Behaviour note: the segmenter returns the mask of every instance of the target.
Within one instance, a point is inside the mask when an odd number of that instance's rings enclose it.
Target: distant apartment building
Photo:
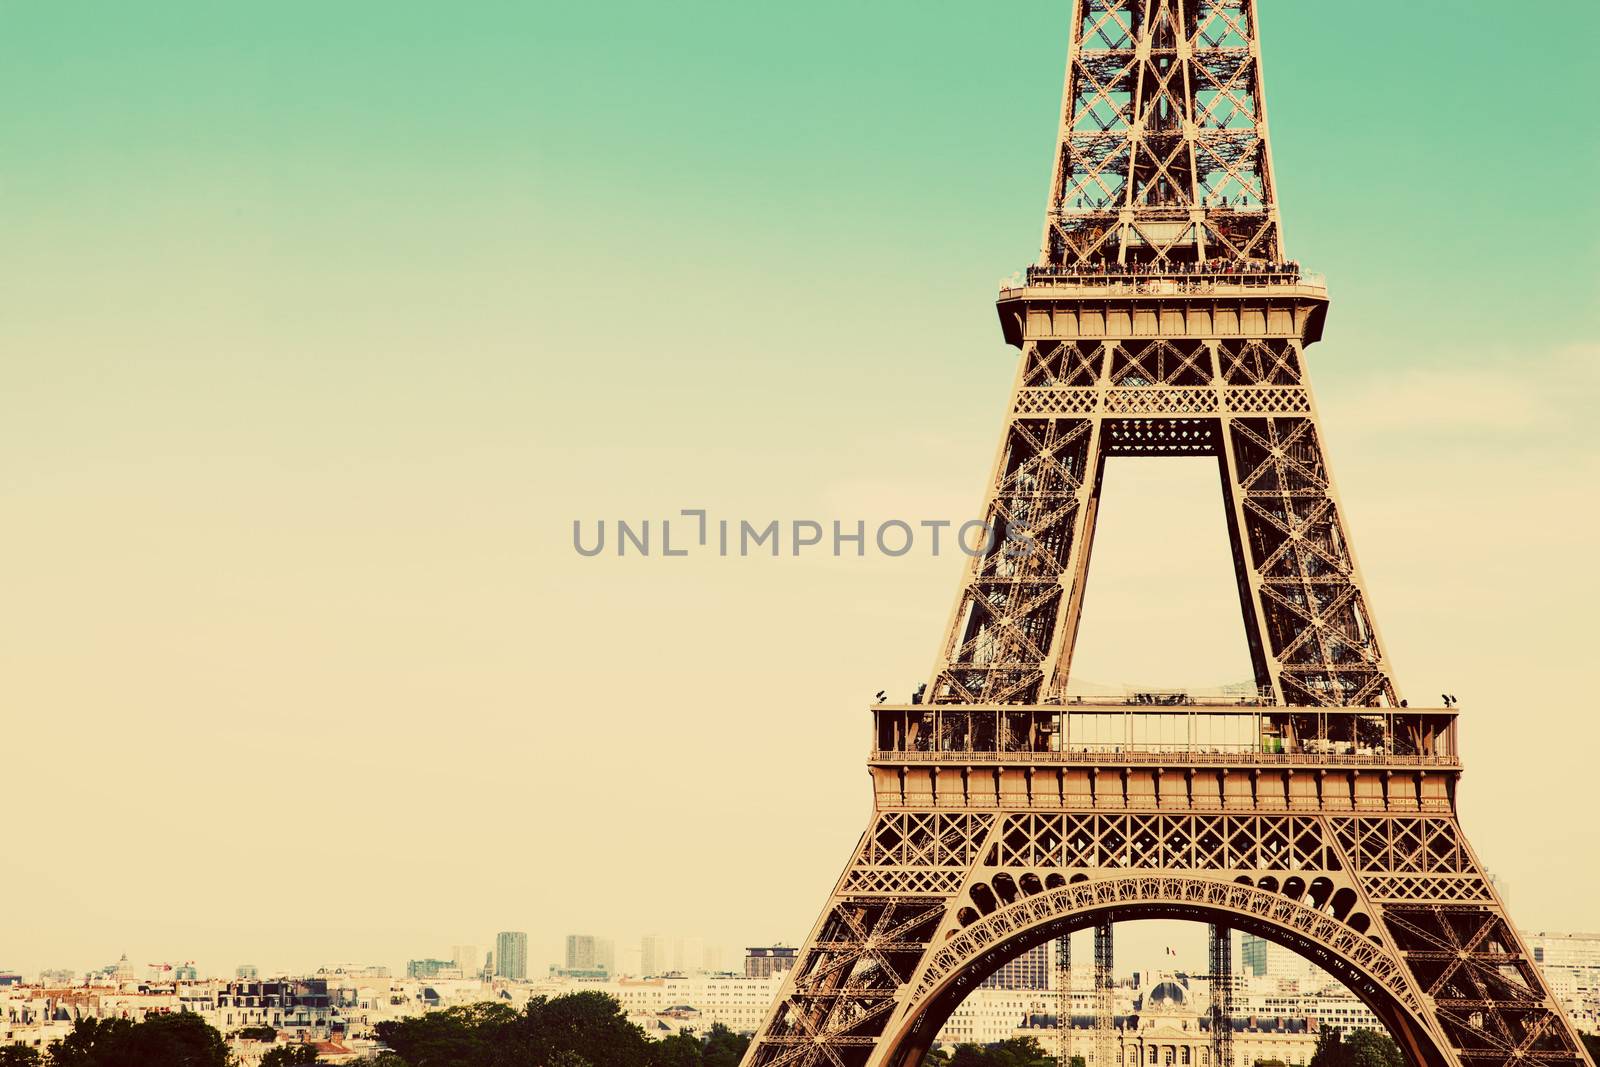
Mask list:
[[[463,978],[477,978],[482,971],[484,960],[479,954],[477,945],[454,945],[452,949],[452,956],[456,964],[460,969]]]
[[[1579,1029],[1591,1033],[1600,1032],[1600,933],[1535,932],[1523,935],[1552,993]]]
[[[614,947],[611,941],[586,934],[569,934],[566,939],[565,960],[565,970],[569,972],[579,972],[591,974],[609,974],[614,972],[615,966]]]
[[[640,952],[640,977],[654,977],[666,974],[672,970],[670,957],[671,953],[670,940],[659,935],[647,935],[641,939]]]
[[[326,979],[285,979],[264,981],[240,980],[229,983],[216,997],[217,1027],[225,1033],[249,1026],[269,1026],[298,1041],[330,1040],[343,1034],[343,1023],[334,1017]]]
[[[718,1024],[745,1035],[751,1035],[764,1023],[766,1014],[783,985],[783,973],[777,972],[763,978],[749,978],[736,975],[714,974],[614,980],[593,987],[618,999],[630,1021],[641,1026],[649,1037],[658,1038],[677,1032],[691,1031],[702,1035]]]
[[[954,1009],[936,1036],[936,1044],[947,1048],[962,1044],[990,1045],[1006,1040],[1035,1021],[1041,1027],[1046,1026],[1043,1017],[1055,1013],[1057,998],[1053,992],[990,987],[985,982],[970,992]],[[1037,1034],[1027,1035],[1039,1038],[1047,1052],[1054,1047]],[[1092,1010],[1092,999],[1083,1001],[1088,1010]]]
[[[1272,941],[1242,931],[1239,935],[1239,966],[1245,975],[1260,978],[1285,979],[1320,985],[1333,979],[1299,954]]]
[[[524,932],[509,931],[499,933],[496,940],[495,957],[495,976],[519,981],[527,979],[528,947],[528,934]]]
[[[1011,990],[1046,990],[1052,986],[1052,943],[1046,942],[1026,951],[1006,963],[981,983],[981,988]]]
[[[239,979],[254,979],[259,977],[258,968],[252,964],[241,964],[236,968],[235,977]]]
[[[1060,1002],[1055,990],[1000,988],[980,983],[957,1005],[936,1037],[936,1044],[947,1048],[966,1043],[985,1045],[996,1043],[1018,1035],[1035,1037],[1048,1052],[1054,1051],[1053,1029]],[[1092,1019],[1096,1003],[1092,972],[1081,971],[1074,975],[1068,998],[1069,1010],[1075,1019]],[[1131,985],[1119,984],[1112,988],[1113,1015],[1120,1017],[1135,1014],[1138,993]],[[1052,1035],[1041,1032],[1048,1029]]]
[[[1259,978],[1247,971],[1237,985],[1234,994],[1234,1012],[1241,1017],[1261,1017],[1308,1018],[1315,1021],[1321,1029],[1336,1028],[1346,1034],[1362,1029],[1385,1032],[1383,1025],[1373,1012],[1342,983],[1315,968],[1315,977],[1304,980],[1268,976]]]
[[[407,978],[428,979],[440,977],[462,978],[459,967],[454,960],[430,959],[415,959],[408,961],[406,969]]]
[[[707,945],[702,938],[652,935],[640,939],[640,975],[647,977],[673,974],[692,975],[722,971],[721,950]]]
[[[797,960],[797,948],[785,946],[772,946],[768,947],[747,947],[744,965],[744,973],[747,978],[766,978],[792,970]]]

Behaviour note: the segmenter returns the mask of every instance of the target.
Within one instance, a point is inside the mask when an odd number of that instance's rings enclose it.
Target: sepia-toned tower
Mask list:
[[[950,1011],[989,974],[1030,948],[1085,928],[1140,918],[1183,918],[1253,933],[1289,947],[1343,981],[1380,1017],[1416,1067],[1582,1064],[1588,1061],[1463,834],[1455,809],[1460,772],[1455,709],[1409,707],[1396,686],[1330,474],[1304,353],[1321,335],[1329,297],[1322,281],[1285,257],[1269,142],[1255,0],[1077,0],[1040,260],[997,300],[1003,336],[1022,353],[986,504],[991,551],[971,561],[922,700],[872,708],[874,813],[745,1061],[745,1067],[917,1067]],[[1073,696],[1069,680],[1106,458],[1206,456],[1216,460],[1255,681],[1234,691],[1132,693],[1113,699]]]

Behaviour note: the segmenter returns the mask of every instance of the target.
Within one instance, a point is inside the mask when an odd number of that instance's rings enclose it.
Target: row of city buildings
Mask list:
[[[704,1033],[717,1023],[744,1034],[755,1031],[785,980],[782,971],[751,979],[739,973],[590,978],[557,973],[530,979],[390,976],[385,968],[330,968],[305,976],[227,979],[119,977],[101,972],[64,982],[9,975],[0,987],[0,1046],[21,1045],[41,1050],[70,1033],[77,1020],[85,1018],[123,1018],[140,1021],[154,1014],[194,1013],[228,1037],[233,1054],[246,1067],[255,1063],[275,1044],[314,1044],[323,1063],[355,1062],[377,1051],[376,1024],[464,1004],[495,1001],[520,1009],[531,999],[594,989],[616,998],[631,1020],[653,1038],[684,1031]],[[271,1041],[259,1038],[270,1030]]]
[[[500,934],[482,957],[475,946],[455,946],[447,959],[412,960],[402,977],[380,967],[335,967],[309,975],[261,977],[253,966],[240,966],[232,979],[201,979],[187,962],[136,968],[126,960],[85,975],[50,970],[31,977],[0,971],[0,1043],[43,1048],[67,1034],[79,1018],[131,1018],[174,1012],[194,1012],[229,1037],[242,1064],[254,1064],[272,1044],[258,1039],[268,1029],[277,1042],[314,1043],[326,1062],[354,1061],[376,1050],[376,1023],[489,999],[520,1008],[531,998],[593,989],[608,994],[653,1038],[684,1031],[702,1033],[719,1024],[746,1035],[758,1029],[796,959],[796,949],[781,945],[749,948],[738,971],[710,971],[704,952],[663,939],[648,952],[653,974],[615,975],[613,950],[602,938],[570,935],[562,964],[536,976],[528,974],[527,935],[515,931]],[[1110,1015],[1098,1010],[1092,974],[1070,968],[1063,996],[1051,943],[1014,958],[967,996],[938,1036],[942,1046],[1033,1037],[1051,1054],[1079,1055],[1091,1067],[1211,1067],[1210,977],[1176,970],[1132,973],[1114,982]],[[1231,1049],[1234,1067],[1275,1060],[1292,1067],[1308,1063],[1322,1030],[1382,1029],[1374,1015],[1343,986],[1286,948],[1241,933],[1232,993]],[[1553,990],[1582,1031],[1600,1032],[1600,935],[1536,933],[1526,937]]]

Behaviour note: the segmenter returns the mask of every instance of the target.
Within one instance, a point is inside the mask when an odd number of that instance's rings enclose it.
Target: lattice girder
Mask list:
[[[1258,684],[1271,687],[1283,703],[1313,706],[1395,706],[1400,702],[1367,602],[1325,462],[1299,341],[1270,337],[1215,338],[1157,335],[1141,338],[1036,339],[1025,342],[1006,437],[988,500],[989,549],[972,567],[929,691],[934,703],[1024,702],[1057,698],[1066,691],[1106,457],[1113,455],[1209,455],[1218,457],[1249,640]],[[1040,418],[1047,404],[1063,413]]]
[[[1057,267],[1096,262],[1194,263],[1217,257],[1275,262],[1281,258],[1252,0],[1218,3],[1207,0],[1083,0],[1072,35],[1055,164],[1040,264]]]
[[[1160,813],[1007,810],[987,813],[885,810],[875,816],[829,910],[752,1050],[750,1065],[837,1063],[849,1067],[910,1067],[964,991],[1032,945],[1114,918],[1185,917],[1245,929],[1281,941],[1342,979],[1378,1013],[1420,1065],[1578,1064],[1580,1053],[1451,815],[1344,815],[1248,812]],[[907,879],[918,872],[960,878],[918,891],[909,882],[869,899],[848,890],[857,874]]]

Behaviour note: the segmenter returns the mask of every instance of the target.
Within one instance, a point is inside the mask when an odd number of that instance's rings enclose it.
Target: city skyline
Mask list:
[[[927,676],[961,558],[588,560],[571,551],[573,519],[658,517],[701,506],[739,517],[971,518],[1010,367],[993,332],[994,282],[1032,259],[1065,41],[1063,4],[1023,3],[1002,26],[987,13],[893,5],[814,12],[501,11],[455,26],[413,3],[248,15],[181,3],[139,15],[107,10],[92,28],[48,6],[12,13],[0,83],[31,108],[8,119],[11,263],[0,437],[12,459],[4,653],[8,798],[28,833],[0,852],[11,913],[0,965],[26,970],[178,955],[217,972],[435,954],[521,928],[543,943],[617,920],[617,943],[680,927],[727,947],[801,940],[869,806],[864,708],[879,689],[902,697]],[[1440,161],[1477,174],[1482,122],[1550,140],[1581,124],[1583,33],[1551,35],[1487,3],[1463,3],[1449,21],[1382,4],[1392,35],[1359,34],[1368,1],[1329,23],[1303,5],[1273,4],[1264,15],[1289,252],[1328,275],[1337,302],[1314,358],[1330,449],[1401,682],[1462,696],[1463,818],[1486,865],[1506,877],[1525,929],[1600,927],[1582,878],[1548,876],[1572,827],[1510,819],[1507,799],[1532,796],[1580,812],[1600,726],[1568,710],[1586,686],[1587,603],[1600,584],[1585,538],[1600,450],[1584,429],[1597,392],[1592,247],[1524,253],[1527,233],[1593,232],[1594,203],[1527,201],[1488,180],[1441,181]],[[1219,511],[1162,574],[1140,569],[1159,493],[1179,504],[1215,495],[1185,468],[1108,489],[1079,656],[1082,675],[1109,683],[1163,681],[1122,649],[1140,632],[1176,651],[1173,681],[1212,685],[1248,675]],[[1413,98],[1427,125],[1352,122],[1391,105],[1347,60],[1394,69],[1402,41],[1427,38]],[[1545,108],[1485,98],[1469,121],[1455,95],[1492,61],[1535,67],[1552,79]],[[262,857],[334,875],[347,906],[288,917]],[[356,829],[280,847],[251,809],[282,792]],[[618,313],[595,282],[622,266],[651,275],[635,326],[598,330]],[[502,854],[508,832],[534,838],[490,879],[465,877],[471,858]],[[1582,188],[1595,146],[1550,160],[1554,184]],[[1458,520],[1487,483],[1504,495],[1491,515]],[[217,827],[183,813],[215,802],[244,809]],[[993,395],[992,411],[963,412],[965,395]],[[598,397],[609,414],[598,439],[588,410]],[[806,834],[772,834],[803,811]],[[546,854],[581,876],[551,878]],[[642,30],[618,40],[615,12]],[[1592,7],[1556,5],[1579,25]]]
[[[568,941],[576,935],[610,943],[616,976],[638,978],[686,970],[691,973],[707,969],[697,966],[645,970],[643,962],[649,940],[676,942],[680,953],[687,942],[716,959],[715,973],[742,973],[748,948],[797,947],[803,938],[799,933],[787,938],[755,938],[730,946],[714,945],[700,935],[645,933],[632,938],[600,933],[547,933],[531,930],[514,932],[527,934],[526,974],[533,980],[568,966]],[[262,976],[309,974],[343,968],[383,967],[396,975],[404,975],[408,962],[434,960],[459,966],[458,949],[468,949],[481,967],[484,952],[495,952],[501,932],[482,935],[481,945],[458,941],[422,946],[396,957],[361,959],[315,958],[287,963],[260,952],[236,960],[196,958],[192,961],[204,978],[232,977],[243,966]],[[1204,970],[1206,963],[1206,926],[1188,921],[1140,920],[1115,924],[1119,935],[1117,969],[1129,973],[1174,969]],[[22,967],[10,958],[0,957],[0,974],[19,973],[30,977],[42,971],[69,971],[81,977],[115,965],[119,956],[139,979],[146,978],[152,967],[177,958],[190,963],[189,957],[163,950],[142,954],[119,950],[113,955],[82,960],[60,960]],[[497,971],[500,963],[495,955],[492,969]]]
[[[618,1000],[630,1017],[655,1036],[716,1021],[748,1035],[783,979],[783,969],[758,966],[739,973],[670,976],[646,981],[613,976],[600,980],[551,974],[517,979],[460,977],[452,961],[413,961],[430,965],[404,977],[363,967],[275,976],[242,968],[239,977],[185,975],[180,967],[146,982],[129,960],[119,960],[113,971],[84,984],[68,973],[42,976],[39,984],[0,969],[0,1026],[0,1046],[9,1038],[38,1046],[48,1035],[41,1033],[42,1009],[51,996],[63,996],[92,1012],[140,1017],[144,1012],[195,1011],[223,1028],[260,1020],[301,1039],[328,1036],[322,1012],[304,1016],[249,997],[291,995],[310,1008],[324,1001],[336,1009],[335,1031],[362,1039],[369,1031],[374,1009],[392,1017],[459,1004],[597,990]],[[1320,1025],[1382,1029],[1382,1022],[1343,984],[1288,952],[1251,953],[1252,935],[1240,934],[1232,1014],[1242,1032],[1258,1030],[1264,1041],[1289,1032],[1281,1024],[1316,1019]],[[964,1001],[941,1032],[942,1043],[990,1043],[1021,1034],[1037,1038],[1050,1049],[1060,1000],[1055,942],[1048,942],[998,970]],[[1210,976],[1168,956],[1156,967],[1115,966],[1110,973],[1113,1016],[1141,1012],[1141,1001],[1164,1001],[1136,1031],[1162,1027],[1172,1012],[1207,1015],[1213,987]],[[1527,934],[1551,988],[1583,1031],[1594,1034],[1600,1023],[1600,934],[1546,931]],[[1096,1015],[1097,983],[1092,965],[1072,969],[1069,1000],[1079,1043],[1089,1039]],[[1074,960],[1090,945],[1090,931],[1075,934]],[[755,946],[753,959],[771,964],[773,948]],[[71,1020],[50,1020],[59,1036]],[[257,1015],[239,1018],[239,1006],[251,1006]]]

